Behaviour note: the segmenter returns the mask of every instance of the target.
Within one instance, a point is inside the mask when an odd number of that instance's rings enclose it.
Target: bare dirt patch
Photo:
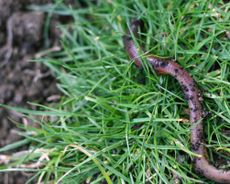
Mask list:
[[[41,12],[28,11],[26,7],[32,4],[40,5],[43,4],[52,3],[52,0],[0,0],[0,103],[15,106],[29,108],[36,108],[28,104],[28,102],[34,102],[45,104],[52,102],[52,99],[58,99],[53,97],[58,97],[60,93],[57,88],[55,79],[51,71],[41,63],[31,62],[36,53],[49,48],[45,48],[43,33],[44,28],[45,14]],[[16,124],[23,122],[21,114],[6,110],[7,109],[0,108],[0,148],[21,139],[21,137],[17,134],[18,130]],[[25,183],[30,175],[27,173],[12,172],[8,173],[0,173],[0,183],[5,184],[20,184]],[[55,45],[58,41],[58,32],[55,27],[59,20],[56,17],[54,24],[51,22],[50,31],[51,38],[49,41],[51,46]],[[67,0],[64,2],[73,5],[75,1]],[[10,154],[10,152],[6,152],[5,153]]]

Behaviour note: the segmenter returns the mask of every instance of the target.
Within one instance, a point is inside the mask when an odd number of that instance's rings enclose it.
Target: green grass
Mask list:
[[[213,165],[222,159],[224,168],[229,169],[230,138],[226,133],[230,128],[230,41],[226,34],[230,29],[230,3],[225,4],[221,1],[204,0],[189,0],[184,3],[180,0],[131,0],[118,0],[112,1],[102,0],[96,5],[91,4],[85,8],[76,9],[60,6],[56,6],[53,11],[58,14],[66,14],[73,17],[73,23],[69,26],[65,25],[59,26],[63,33],[62,44],[63,50],[39,61],[44,63],[53,70],[59,82],[59,88],[64,94],[60,102],[52,107],[40,106],[40,111],[31,111],[23,109],[14,109],[24,112],[27,117],[34,119],[35,115],[42,116],[39,128],[31,127],[24,128],[24,140],[1,149],[1,152],[30,143],[31,152],[25,156],[16,157],[8,166],[0,166],[2,172],[14,170],[24,170],[34,172],[33,180],[46,182],[50,181],[62,183],[83,183],[83,181],[93,184],[104,182],[120,184],[127,183],[176,183],[177,177],[183,184],[194,183],[213,183],[198,175],[194,171],[191,162],[193,154],[190,150],[190,123],[181,121],[189,118],[185,111],[188,107],[178,83],[170,76],[157,76],[153,70],[147,67],[142,73],[137,69],[124,51],[122,39],[128,24],[133,18],[141,18],[145,23],[145,29],[142,33],[142,39],[136,41],[144,46],[145,50],[160,56],[176,58],[180,64],[191,74],[204,94],[204,106],[206,111],[211,113],[204,121],[206,145],[210,161]],[[50,160],[43,160],[44,164],[40,169],[19,168],[20,164],[36,163],[40,157],[45,152]],[[35,152],[39,148],[45,149],[41,152]],[[145,83],[140,82],[145,78]],[[28,132],[34,132],[31,136]]]

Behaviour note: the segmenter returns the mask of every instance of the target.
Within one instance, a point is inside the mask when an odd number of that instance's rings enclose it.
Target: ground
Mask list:
[[[0,103],[15,106],[34,108],[33,106],[28,104],[28,102],[36,102],[45,104],[50,103],[59,98],[60,93],[57,88],[56,81],[51,71],[41,63],[30,62],[36,54],[44,49],[44,40],[42,37],[45,14],[43,13],[30,11],[26,10],[27,5],[34,4],[43,4],[52,2],[47,0],[26,0],[22,1],[18,0],[0,0],[0,46],[1,44],[0,53]],[[13,143],[21,138],[18,134],[18,123],[23,122],[22,114],[11,112],[1,108],[0,111],[0,147]],[[25,183],[29,175],[24,173],[14,172],[16,173],[0,173],[0,183],[6,184],[15,183],[13,184]],[[50,46],[54,43],[50,39]]]
[[[1,66],[6,68],[10,62],[10,69],[18,67],[17,74],[24,70],[23,76],[27,81],[18,82],[17,91],[28,91],[30,95],[17,95],[14,88],[10,90],[2,89],[4,96],[4,103],[34,109],[24,101],[33,101],[40,103],[39,110],[28,111],[28,109],[17,108],[15,112],[7,112],[7,116],[13,113],[13,119],[4,124],[21,125],[21,129],[12,128],[11,139],[18,140],[17,133],[24,135],[19,145],[5,143],[6,147],[0,148],[0,170],[5,171],[9,168],[17,170],[26,169],[27,173],[16,173],[27,177],[33,172],[37,178],[36,182],[59,183],[135,183],[214,183],[195,171],[192,161],[195,156],[191,149],[190,135],[192,126],[189,122],[188,104],[178,83],[171,76],[158,76],[151,67],[147,65],[144,54],[139,49],[142,60],[146,65],[141,72],[137,69],[125,51],[122,38],[126,33],[131,21],[138,18],[144,21],[143,29],[140,29],[135,43],[147,53],[160,57],[172,57],[193,77],[202,93],[203,99],[203,109],[207,114],[203,121],[204,125],[204,144],[207,149],[207,157],[210,163],[220,169],[229,170],[229,145],[230,115],[229,50],[230,46],[229,37],[229,3],[225,1],[182,0],[140,1],[109,0],[103,1],[98,1],[94,4],[89,1],[80,0],[76,2],[85,2],[88,6],[74,9],[70,7],[56,6],[55,13],[70,16],[65,20],[70,20],[71,24],[60,26],[61,34],[61,50],[48,56],[42,50],[56,50],[60,48],[56,38],[60,36],[58,31],[52,28],[59,20],[54,17],[54,22],[50,19],[51,30],[47,26],[47,18],[44,24],[43,15],[38,13],[32,22],[27,9],[21,5],[20,9],[21,13],[14,14],[5,12],[7,20],[3,21],[1,52],[2,61]],[[53,73],[40,64],[28,62],[33,57],[38,58],[39,62],[44,63],[51,68],[58,80],[58,87],[63,94],[59,101],[59,93],[52,93]],[[4,174],[2,181],[9,184],[14,175]],[[17,153],[16,157],[8,158],[6,148]],[[37,83],[42,85],[48,81],[41,91],[37,92],[40,88],[29,88]],[[18,57],[24,61],[19,67],[11,64],[16,62]],[[8,73],[3,76],[8,82],[11,77]],[[39,34],[43,24],[46,26],[43,34]],[[10,9],[19,9],[18,5],[12,5]],[[28,71],[24,69],[24,63],[29,64]],[[44,32],[47,37],[53,35],[52,39],[44,39]],[[44,89],[48,91],[49,95],[43,96]],[[48,10],[50,6],[42,6],[44,11]],[[21,88],[24,83],[28,87]],[[43,119],[35,119],[42,115]],[[55,99],[59,102],[54,105]],[[22,118],[20,112],[25,114]],[[35,73],[31,68],[36,68]],[[15,99],[11,104],[10,99]]]

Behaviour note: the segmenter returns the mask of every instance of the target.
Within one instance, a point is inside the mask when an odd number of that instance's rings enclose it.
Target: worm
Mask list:
[[[230,171],[221,170],[216,168],[209,163],[205,156],[206,154],[206,148],[204,147],[203,132],[203,125],[202,116],[203,112],[201,102],[201,95],[197,86],[195,82],[191,76],[178,64],[177,64],[175,60],[171,59],[163,59],[159,57],[152,55],[146,54],[145,58],[151,65],[157,74],[167,74],[175,78],[179,83],[184,93],[185,98],[188,102],[190,118],[190,121],[192,125],[191,132],[191,150],[198,155],[193,158],[194,168],[197,173],[202,175],[211,180],[215,181],[219,183],[226,183],[230,184]],[[143,22],[139,20],[135,20],[131,23],[130,28],[127,32],[123,37],[123,41],[125,49],[129,56],[134,62],[137,67],[140,68],[142,67],[142,63],[140,58],[138,54],[138,50],[134,43],[132,39],[132,34],[137,37],[138,29],[141,26]]]

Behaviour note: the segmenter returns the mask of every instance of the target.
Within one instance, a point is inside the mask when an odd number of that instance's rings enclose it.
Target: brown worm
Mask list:
[[[146,60],[152,65],[157,74],[168,74],[176,78],[183,90],[185,97],[188,102],[190,114],[190,122],[192,123],[191,134],[191,147],[192,151],[198,155],[193,160],[196,172],[214,181],[221,183],[226,183],[230,184],[230,171],[226,171],[218,169],[211,165],[209,163],[205,157],[206,150],[204,146],[203,135],[203,131],[202,112],[203,112],[200,100],[201,96],[193,78],[178,64],[174,60],[170,59],[164,59],[151,55],[145,55]],[[140,68],[142,67],[142,63],[138,54],[138,49],[136,48],[131,36],[131,34],[137,36],[137,32],[142,22],[139,20],[135,20],[130,24],[130,29],[127,33],[123,38],[125,49],[131,59],[135,62],[136,66]]]

